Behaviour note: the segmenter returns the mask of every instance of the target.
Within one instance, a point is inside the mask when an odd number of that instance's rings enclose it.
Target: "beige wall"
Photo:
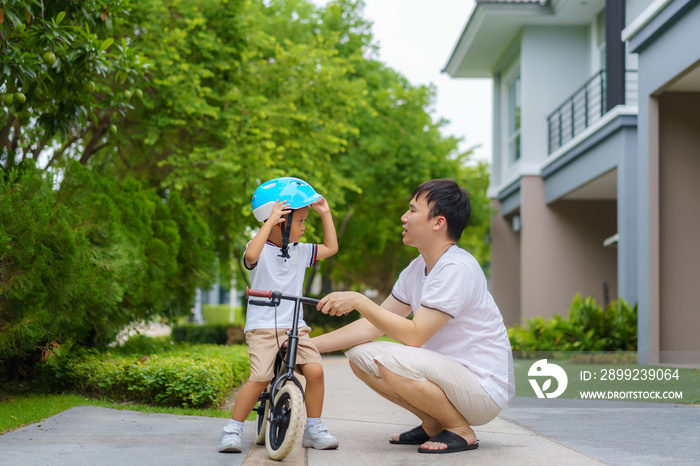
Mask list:
[[[658,98],[659,126],[659,267],[659,343],[661,351],[700,351],[700,267],[700,151],[700,93],[663,93]]]
[[[520,322],[520,235],[512,230],[512,218],[505,218],[501,216],[501,206],[499,201],[492,199],[491,204],[493,214],[491,218],[490,232],[492,240],[490,290],[503,316],[505,324],[508,328]]]
[[[555,314],[566,315],[573,296],[578,292],[585,296],[592,296],[599,304],[603,304],[603,282],[608,281],[610,300],[617,297],[617,250],[603,247],[603,240],[617,232],[616,201],[559,201],[551,206],[545,205],[545,192],[544,181],[538,176],[521,178],[521,212],[522,220],[521,243],[521,307],[522,317],[529,318],[536,316],[551,317]]]

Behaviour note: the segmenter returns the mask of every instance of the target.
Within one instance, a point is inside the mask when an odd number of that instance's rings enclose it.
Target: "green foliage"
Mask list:
[[[490,244],[487,239],[490,229],[491,205],[487,193],[489,182],[489,164],[482,162],[475,164],[465,164],[459,172],[457,179],[467,190],[469,194],[472,211],[469,223],[462,236],[458,245],[471,252],[489,275],[491,256]]]
[[[198,345],[177,347],[170,351],[144,356],[139,353],[130,355],[90,352],[77,359],[64,361],[61,368],[63,380],[68,382],[73,389],[85,394],[103,395],[120,401],[132,401],[163,406],[202,407],[216,406],[223,400],[229,388],[243,382],[249,374],[249,363],[245,345],[227,346]]]
[[[543,351],[636,351],[637,343],[637,306],[628,304],[621,298],[613,302],[605,309],[596,304],[591,297],[584,298],[579,293],[573,299],[567,319],[557,314],[551,320],[538,317],[527,319],[522,326],[511,327],[508,331],[512,349],[519,352]]]
[[[424,87],[414,88],[399,74],[379,63],[369,62],[356,64],[368,86],[368,107],[355,119],[360,131],[348,146],[347,152],[339,155],[337,169],[345,178],[354,182],[358,189],[344,191],[336,213],[339,219],[339,252],[333,262],[337,279],[356,283],[379,290],[381,296],[386,296],[401,269],[416,255],[415,251],[402,245],[400,216],[407,210],[412,191],[418,184],[431,178],[454,177],[458,170],[458,161],[447,158],[456,147],[456,140],[442,138],[439,133],[439,126],[433,123],[426,109],[431,103],[434,90]]]
[[[79,156],[83,162],[104,145],[110,124],[120,119],[131,106],[129,100],[136,81],[140,79],[148,64],[127,45],[131,21],[128,15],[132,7],[130,0],[103,1],[99,0],[38,2],[34,0],[15,0],[1,4],[5,20],[0,22],[0,92],[18,97],[4,102],[7,108],[0,116],[0,166],[9,167],[28,157],[37,158],[39,154],[50,148],[50,164],[66,155]]]
[[[144,98],[127,117],[118,151],[104,151],[94,161],[119,176],[135,176],[178,193],[205,214],[217,248],[222,282],[228,281],[231,260],[238,260],[250,236],[252,192],[262,180],[288,175],[303,177],[325,196],[333,209],[340,236],[340,254],[319,264],[317,272],[324,276],[324,291],[330,291],[330,277],[352,288],[378,288],[385,295],[398,272],[416,253],[402,245],[399,219],[415,186],[429,178],[455,177],[471,191],[484,191],[488,179],[482,166],[477,173],[464,167],[468,154],[454,155],[458,141],[439,134],[444,121],[434,122],[430,114],[435,89],[425,86],[413,87],[403,76],[374,59],[370,24],[362,16],[362,1],[336,1],[321,9],[304,0],[254,2],[214,0],[144,0],[131,12],[140,32],[130,45],[152,61]],[[304,241],[321,241],[320,220],[311,214]],[[483,231],[469,230],[465,236],[475,236],[469,246],[483,244]],[[486,247],[474,252],[479,260],[488,259]]]
[[[62,348],[75,344],[103,346],[110,342],[123,327],[133,321],[146,320],[159,315],[169,317],[188,312],[197,286],[205,284],[214,257],[201,252],[192,256],[191,249],[207,250],[209,238],[206,227],[193,210],[173,197],[164,202],[157,193],[133,181],[120,182],[100,176],[77,163],[69,164],[57,189],[52,189],[58,180],[27,163],[0,173],[0,330],[0,360],[14,356],[17,364],[26,356],[42,349],[44,360]],[[181,240],[182,236],[189,238],[186,246]],[[10,364],[3,369],[17,368]]]
[[[2,365],[7,374],[19,371],[22,357],[42,346],[45,357],[75,344],[104,346],[128,322],[189,314],[195,287],[209,283],[212,264],[220,264],[220,282],[227,282],[254,225],[249,201],[258,182],[282,175],[300,176],[313,184],[333,208],[341,252],[312,271],[323,276],[324,293],[332,289],[331,278],[343,288],[377,288],[385,296],[398,273],[417,253],[401,244],[400,219],[414,186],[430,178],[454,177],[471,191],[475,215],[462,243],[487,263],[488,247],[483,247],[483,205],[487,174],[486,167],[468,168],[468,154],[455,154],[457,141],[439,134],[444,122],[432,119],[433,87],[412,85],[402,76],[375,59],[369,22],[362,17],[362,0],[337,0],[320,9],[305,0],[270,1],[224,0],[101,0],[42,2],[18,0],[3,5],[0,91],[13,99],[0,118],[0,166],[4,168],[0,207],[0,358],[15,356],[15,365]],[[304,241],[321,241],[319,217],[311,214]],[[48,173],[25,169],[31,158]]]
[[[114,347],[110,350],[115,354],[124,355],[138,355],[162,353],[172,351],[174,343],[169,336],[155,337],[151,337],[141,334],[137,334],[132,336],[120,345]]]
[[[64,205],[56,203],[56,197],[50,182],[45,182],[37,172],[30,168],[0,173],[0,251],[0,360],[12,354],[23,355],[37,349],[37,342],[45,344],[52,340],[44,337],[59,331],[70,319],[71,315],[63,313],[68,307],[66,302],[83,291],[84,273],[82,269],[87,259],[84,253],[88,241],[74,229],[69,209]],[[44,303],[49,299],[57,302],[61,309],[54,313],[47,312]]]
[[[152,60],[147,92],[142,104],[130,114],[118,152],[105,152],[101,163],[119,173],[145,178],[154,185],[167,186],[171,192],[181,192],[206,213],[217,244],[223,281],[227,281],[232,250],[245,243],[244,232],[249,223],[251,195],[260,180],[286,174],[304,176],[323,190],[323,179],[330,173],[326,185],[348,185],[331,169],[331,154],[340,152],[347,143],[347,136],[358,131],[348,120],[355,107],[363,104],[363,81],[349,79],[349,63],[327,44],[325,35],[308,34],[315,26],[299,19],[304,31],[296,40],[292,18],[295,11],[320,19],[314,8],[302,1],[272,3],[269,7],[260,2],[192,0],[178,2],[151,0],[140,2],[133,14],[134,24],[145,25],[132,45]]]
[[[171,337],[176,342],[186,342],[192,344],[207,344],[226,345],[228,341],[228,332],[232,325],[219,323],[215,324],[204,324],[200,325],[192,324],[181,325],[173,327]],[[237,341],[234,343],[241,343],[244,341]]]

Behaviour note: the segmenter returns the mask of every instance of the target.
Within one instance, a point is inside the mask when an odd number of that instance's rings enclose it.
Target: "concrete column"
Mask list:
[[[698,364],[700,352],[700,314],[697,310],[700,302],[700,289],[698,278],[700,271],[700,247],[697,242],[700,231],[700,214],[696,204],[700,197],[700,122],[700,92],[684,92],[680,93],[663,93],[658,97],[659,149],[658,229],[659,233],[658,312],[660,362]],[[680,352],[694,352],[694,354],[684,354]]]
[[[520,310],[521,306],[520,299],[520,267],[520,233],[513,231],[511,217],[505,218],[500,214],[501,206],[499,200],[492,200],[491,204],[494,214],[491,218],[490,232],[491,236],[491,293],[500,309],[507,327],[520,323]]]
[[[545,203],[545,191],[544,182],[538,175],[521,178],[521,214],[522,220],[521,243],[521,315],[527,318],[536,316],[551,317],[555,314],[566,315],[574,295],[579,292],[584,296],[591,296],[600,304],[604,304],[604,283],[607,283],[611,300],[617,296],[617,250],[603,247],[603,240],[617,232],[616,201],[599,201],[567,200],[559,201],[550,206]]]

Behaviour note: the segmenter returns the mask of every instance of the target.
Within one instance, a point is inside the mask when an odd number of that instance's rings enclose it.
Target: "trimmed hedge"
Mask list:
[[[147,356],[123,355],[116,352],[88,353],[79,359],[66,361],[62,369],[63,375],[74,389],[84,394],[101,395],[119,400],[166,406],[176,406],[200,408],[218,406],[231,388],[244,382],[249,374],[249,361],[245,346],[187,345]]]

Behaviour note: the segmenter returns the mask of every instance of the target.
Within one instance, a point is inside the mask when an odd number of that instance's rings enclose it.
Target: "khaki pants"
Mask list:
[[[394,373],[405,378],[418,381],[429,380],[441,388],[449,400],[470,426],[478,426],[488,423],[500,413],[501,408],[482,387],[475,375],[467,368],[455,360],[432,350],[406,346],[390,342],[374,341],[351,348],[346,354],[350,361],[367,374],[380,377],[378,363]]]

